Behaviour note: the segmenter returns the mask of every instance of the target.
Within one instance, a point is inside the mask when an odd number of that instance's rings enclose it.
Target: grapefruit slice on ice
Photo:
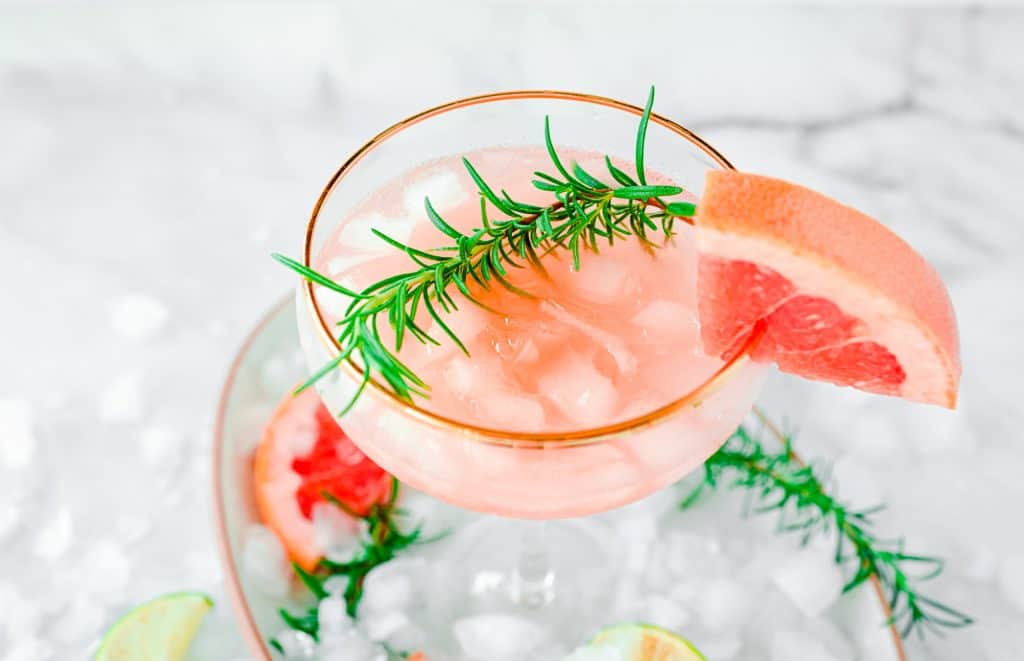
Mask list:
[[[766,329],[753,357],[775,361],[782,371],[869,391],[954,408],[961,374],[956,320],[946,288],[933,268],[904,241],[872,218],[812,190],[777,179],[733,171],[709,171],[697,212],[699,314],[704,349],[707,354],[728,357],[739,349],[761,319]]]
[[[295,396],[290,395],[281,403],[264,430],[261,442],[255,453],[253,470],[256,501],[261,519],[275,531],[292,560],[308,571],[313,570],[325,552],[315,536],[312,515],[314,504],[326,501],[325,492],[342,503],[350,512],[362,516],[375,504],[387,501],[391,495],[392,478],[356,447],[324,406],[315,390],[310,388]]]

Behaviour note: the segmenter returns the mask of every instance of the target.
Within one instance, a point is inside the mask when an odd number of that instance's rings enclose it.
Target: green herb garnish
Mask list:
[[[302,631],[318,640],[319,626],[318,611],[319,601],[329,596],[325,583],[332,577],[340,576],[347,577],[347,583],[343,595],[348,615],[354,618],[363,595],[363,588],[366,576],[375,568],[395,558],[399,552],[413,545],[434,542],[441,537],[422,538],[420,526],[404,533],[395,517],[401,513],[396,504],[400,483],[393,477],[391,496],[386,503],[373,505],[364,517],[353,512],[334,496],[326,492],[322,494],[326,500],[366,524],[366,533],[352,559],[345,562],[335,562],[325,558],[320,560],[318,568],[312,573],[292,562],[292,567],[300,580],[316,600],[312,606],[300,614],[294,614],[282,608],[279,612],[286,625],[290,628]]]
[[[766,427],[782,441],[783,446],[777,453],[767,450],[757,436],[746,427],[740,426],[721,448],[704,464],[704,480],[680,503],[684,509],[696,502],[704,491],[721,485],[744,489],[749,496],[748,513],[777,513],[779,532],[797,532],[805,545],[812,537],[838,532],[834,558],[836,563],[849,569],[849,577],[844,587],[844,594],[876,576],[887,597],[892,614],[891,624],[896,626],[901,636],[946,628],[960,628],[973,624],[973,619],[964,613],[920,593],[916,587],[918,582],[934,578],[941,573],[945,562],[936,557],[907,553],[903,539],[882,539],[873,530],[873,516],[883,508],[879,506],[862,509],[852,508],[829,491],[818,470],[806,464],[793,452],[791,435],[781,433],[761,415]]]
[[[454,241],[451,245],[427,251],[408,246],[375,229],[373,234],[407,255],[419,268],[382,279],[358,292],[349,289],[286,256],[274,254],[274,258],[311,281],[353,299],[338,324],[340,353],[298,389],[304,389],[350,358],[357,359],[364,373],[360,386],[341,414],[347,413],[374,376],[379,376],[397,396],[410,403],[413,396],[428,397],[429,386],[397,357],[407,335],[422,343],[441,344],[415,321],[421,306],[445,336],[468,355],[468,350],[442,317],[458,310],[454,290],[470,302],[481,305],[470,292],[471,281],[486,290],[496,284],[520,295],[530,295],[507,280],[508,269],[530,266],[543,270],[541,256],[562,248],[571,254],[574,269],[579,269],[581,249],[597,251],[600,243],[633,237],[652,249],[660,244],[651,236],[671,237],[676,220],[690,223],[696,207],[691,203],[664,199],[684,192],[679,186],[647,185],[644,167],[644,144],[654,98],[653,86],[641,118],[636,140],[636,180],[616,166],[605,156],[608,183],[574,163],[567,169],[554,146],[547,117],[544,126],[545,144],[555,173],[534,172],[533,186],[555,197],[549,206],[539,206],[513,200],[504,190],[499,193],[483,179],[467,159],[462,162],[480,192],[481,226],[465,235],[446,222],[426,198],[424,207],[433,226]],[[393,329],[395,337],[393,352],[383,341],[378,328],[381,315]],[[488,203],[504,217],[489,217]]]

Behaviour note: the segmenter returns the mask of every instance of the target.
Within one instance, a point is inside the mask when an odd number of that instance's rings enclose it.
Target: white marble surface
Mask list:
[[[890,501],[885,527],[950,558],[947,574],[931,589],[979,617],[977,627],[912,647],[912,659],[1016,660],[1024,646],[1024,446],[1017,431],[1021,422],[1024,253],[1024,12],[1007,9],[928,10],[691,8],[630,2],[628,12],[644,29],[627,29],[622,3],[462,3],[427,9],[428,3],[231,3],[0,4],[0,269],[3,340],[0,349],[0,659],[77,659],[123,606],[162,591],[192,587],[223,595],[211,528],[209,434],[218,388],[234,349],[255,319],[292,281],[268,260],[270,250],[296,251],[305,217],[328,172],[364,137],[410,112],[456,96],[501,88],[562,87],[640,100],[651,81],[659,86],[659,110],[705,135],[741,168],[789,177],[833,194],[879,216],[933,260],[949,283],[961,320],[964,361],[963,406],[955,415],[777,378],[764,398],[768,408],[800,428],[803,452],[840,461],[853,493]],[[245,658],[223,598],[202,639],[201,658]]]

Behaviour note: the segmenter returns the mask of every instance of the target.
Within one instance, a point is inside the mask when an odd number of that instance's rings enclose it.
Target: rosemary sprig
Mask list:
[[[358,551],[347,562],[335,562],[325,558],[321,560],[317,569],[311,573],[292,562],[293,568],[299,579],[315,599],[314,604],[300,614],[294,614],[283,608],[278,611],[288,628],[302,631],[317,639],[319,631],[318,607],[319,601],[329,596],[325,584],[331,577],[342,576],[348,578],[343,596],[349,617],[355,617],[363,595],[363,588],[366,577],[373,569],[395,558],[399,552],[415,544],[429,543],[440,537],[422,538],[420,526],[403,533],[395,516],[401,513],[395,504],[400,484],[393,478],[391,497],[386,503],[373,505],[364,517],[353,512],[343,503],[328,493],[322,494],[326,499],[347,513],[363,522],[366,528],[365,537],[360,540]],[[271,641],[271,645],[277,646],[276,641]]]
[[[749,497],[749,513],[777,513],[779,532],[798,532],[804,545],[813,537],[835,532],[837,541],[834,556],[836,563],[847,568],[849,577],[843,589],[844,594],[876,576],[887,596],[892,614],[890,624],[895,625],[903,638],[916,631],[921,636],[927,631],[937,632],[941,628],[961,628],[973,623],[971,616],[918,592],[917,582],[931,579],[941,574],[944,564],[940,558],[906,552],[903,538],[883,539],[873,532],[873,517],[882,507],[854,509],[830,493],[815,468],[802,462],[793,452],[791,435],[781,435],[784,447],[778,452],[769,452],[748,428],[740,426],[723,446],[704,464],[704,479],[680,504],[684,509],[692,505],[706,489],[723,485],[745,489]]]
[[[534,172],[533,186],[554,196],[552,202],[545,207],[514,200],[505,190],[495,191],[465,157],[462,162],[480,194],[481,226],[465,234],[455,229],[425,200],[426,215],[435,227],[453,241],[450,245],[427,251],[408,246],[375,229],[374,235],[407,255],[419,268],[390,276],[356,292],[286,256],[274,254],[274,258],[308,280],[352,299],[339,323],[339,354],[298,389],[304,389],[351,357],[360,363],[364,375],[356,393],[340,414],[346,414],[374,376],[379,376],[398,397],[411,402],[413,396],[428,396],[429,386],[396,356],[407,336],[424,343],[441,344],[416,321],[418,311],[424,310],[448,339],[468,354],[468,350],[442,316],[459,310],[454,294],[482,306],[469,289],[474,283],[485,290],[497,285],[521,295],[530,296],[508,280],[509,269],[532,267],[543,271],[542,256],[562,248],[571,254],[574,269],[579,270],[581,250],[598,251],[600,243],[633,237],[650,250],[659,245],[652,234],[671,238],[676,220],[690,223],[696,207],[690,202],[665,200],[683,192],[678,186],[648,185],[644,164],[646,132],[654,99],[652,86],[636,135],[636,179],[619,168],[606,155],[607,183],[574,162],[568,168],[556,152],[547,117],[544,126],[544,141],[554,172]],[[386,345],[378,328],[382,316],[394,331],[393,350]],[[492,218],[489,207],[501,215]]]

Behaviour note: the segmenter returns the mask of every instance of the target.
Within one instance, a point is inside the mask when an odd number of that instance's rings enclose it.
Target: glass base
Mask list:
[[[455,649],[474,636],[475,627],[508,627],[509,635],[514,631],[523,636],[524,654],[528,645],[571,647],[588,639],[605,622],[612,589],[608,582],[611,558],[610,547],[611,533],[603,524],[590,520],[531,521],[488,517],[479,520],[459,531],[443,555],[436,594],[440,598],[431,606],[438,621],[450,623]]]

